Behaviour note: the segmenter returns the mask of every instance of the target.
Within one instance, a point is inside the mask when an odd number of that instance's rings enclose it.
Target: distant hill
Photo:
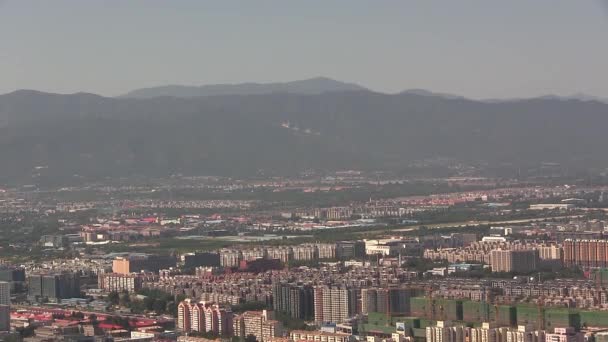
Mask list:
[[[221,84],[213,85],[191,86],[171,85],[146,88],[134,90],[122,96],[129,98],[149,98],[166,96],[186,98],[191,97],[207,96],[230,95],[255,95],[277,93],[284,93],[310,95],[322,94],[328,92],[351,91],[364,91],[368,89],[352,83],[346,83],[322,77],[282,83],[264,83]]]
[[[608,104],[608,99],[585,94],[581,93],[576,93],[578,94],[573,94],[568,96],[548,95],[541,97],[542,98],[549,99],[570,100],[590,101],[594,101],[606,103]]]
[[[330,92],[314,95],[279,93],[256,95],[229,95],[185,98],[157,97],[148,99],[108,98],[90,94],[57,95],[30,91],[19,91],[0,96],[0,181],[31,181],[32,177],[56,179],[144,176],[165,176],[177,173],[196,175],[216,175],[291,174],[308,169],[331,170],[346,169],[399,170],[414,161],[431,158],[446,158],[495,166],[498,170],[505,165],[538,165],[544,162],[557,163],[566,167],[608,167],[608,156],[605,152],[605,140],[608,123],[608,105],[594,101],[538,99],[491,103],[439,96],[405,93],[389,95],[363,91]]]
[[[409,89],[404,91],[400,94],[409,94],[425,96],[431,96],[440,97],[448,99],[465,99],[465,97],[457,95],[443,93],[439,93],[433,92],[423,89]]]
[[[595,96],[585,94],[581,93],[569,95],[568,96],[552,95],[552,94],[540,96],[532,99],[556,100],[559,101],[568,101],[573,100],[597,102],[608,104],[608,98],[603,98]],[[486,99],[481,101],[489,103],[512,102],[516,102],[525,100],[529,100],[531,99],[517,98],[513,98],[511,99]]]

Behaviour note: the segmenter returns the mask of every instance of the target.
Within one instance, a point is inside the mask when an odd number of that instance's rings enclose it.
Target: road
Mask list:
[[[410,226],[393,230],[390,230],[395,232],[406,231],[411,231],[416,230],[424,226],[428,229],[455,228],[462,228],[474,226],[487,225],[502,225],[517,224],[539,222],[546,220],[568,219],[581,218],[585,215],[567,215],[565,216],[558,216],[537,218],[521,219],[516,220],[494,221],[475,221],[457,222],[453,222],[437,224],[423,224]]]

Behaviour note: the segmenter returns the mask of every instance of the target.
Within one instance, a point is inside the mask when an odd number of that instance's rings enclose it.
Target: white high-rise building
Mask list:
[[[430,342],[462,342],[469,341],[470,328],[462,326],[454,326],[448,321],[438,321],[436,326],[426,328],[426,340]]]
[[[555,328],[553,333],[546,333],[545,338],[545,342],[581,342],[585,341],[584,334],[579,332],[577,333],[574,328],[570,327],[566,328]]]
[[[501,340],[508,342],[545,342],[545,331],[541,330],[534,330],[533,326],[529,326],[519,325],[517,330],[511,329],[501,334]]]
[[[318,286],[314,288],[314,300],[315,322],[326,322],[339,323],[343,322],[349,318],[352,310],[349,304],[350,302],[351,295],[347,289],[329,287],[327,286]]]
[[[216,304],[195,301],[190,299],[187,299],[179,303],[178,308],[177,323],[177,327],[180,331],[187,332],[195,331],[200,332],[211,332],[223,335],[228,335],[232,333],[232,313]]]
[[[486,322],[482,324],[482,327],[476,328],[471,329],[469,338],[469,342],[498,342],[500,337],[499,329],[493,327],[488,323]]]

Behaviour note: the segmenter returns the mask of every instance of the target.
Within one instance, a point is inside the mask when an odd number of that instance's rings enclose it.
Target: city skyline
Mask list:
[[[608,0],[409,1],[147,0],[0,0],[0,261],[0,341],[249,342],[608,342],[608,155],[605,150],[608,121],[608,48],[603,37],[608,28]]]

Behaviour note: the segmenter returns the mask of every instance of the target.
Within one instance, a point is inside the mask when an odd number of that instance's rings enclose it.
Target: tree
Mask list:
[[[129,329],[130,327],[130,323],[129,319],[124,317],[118,316],[109,316],[106,318],[106,322],[113,324],[118,325],[124,328],[125,329]]]
[[[157,299],[154,303],[153,306],[153,310],[158,313],[160,313],[165,312],[167,307],[167,303],[166,301],[161,299]]]
[[[35,327],[34,325],[30,325],[26,327],[20,327],[16,328],[16,330],[21,336],[22,337],[29,337],[34,336]]]
[[[178,306],[179,305],[175,302],[170,302],[167,306],[167,312],[172,315],[175,316],[177,316]]]
[[[89,320],[93,326],[95,326],[99,324],[99,322],[96,314],[90,314],[89,316]]]
[[[268,305],[263,302],[256,301],[252,302],[248,302],[236,305],[232,305],[231,307],[231,311],[235,313],[241,313],[247,311],[256,311],[266,309],[268,309]]]
[[[250,334],[245,337],[245,342],[257,342],[257,340],[256,336],[255,336],[251,334]]]
[[[71,315],[72,318],[79,319],[81,320],[84,319],[84,313],[83,313],[79,311],[77,312],[73,312]]]
[[[281,322],[284,326],[286,328],[290,330],[305,330],[307,326],[304,320],[292,317],[288,314],[280,312],[275,312],[275,319]]]
[[[184,294],[179,294],[175,296],[175,302],[179,303],[179,302],[183,301],[188,297]]]
[[[130,297],[128,292],[127,291],[123,291],[125,292],[121,293],[119,301],[120,305],[124,306],[128,306],[128,305],[130,302]]]
[[[189,333],[190,336],[197,337],[201,337],[206,339],[213,340],[217,339],[220,336],[216,333],[211,331],[207,332],[201,332],[193,331]]]
[[[119,304],[119,300],[120,298],[118,292],[114,291],[113,291],[109,293],[107,298],[109,302],[113,305],[117,305]]]
[[[145,309],[149,311],[155,310],[154,309],[154,305],[156,300],[155,298],[151,296],[146,296],[143,301]]]

